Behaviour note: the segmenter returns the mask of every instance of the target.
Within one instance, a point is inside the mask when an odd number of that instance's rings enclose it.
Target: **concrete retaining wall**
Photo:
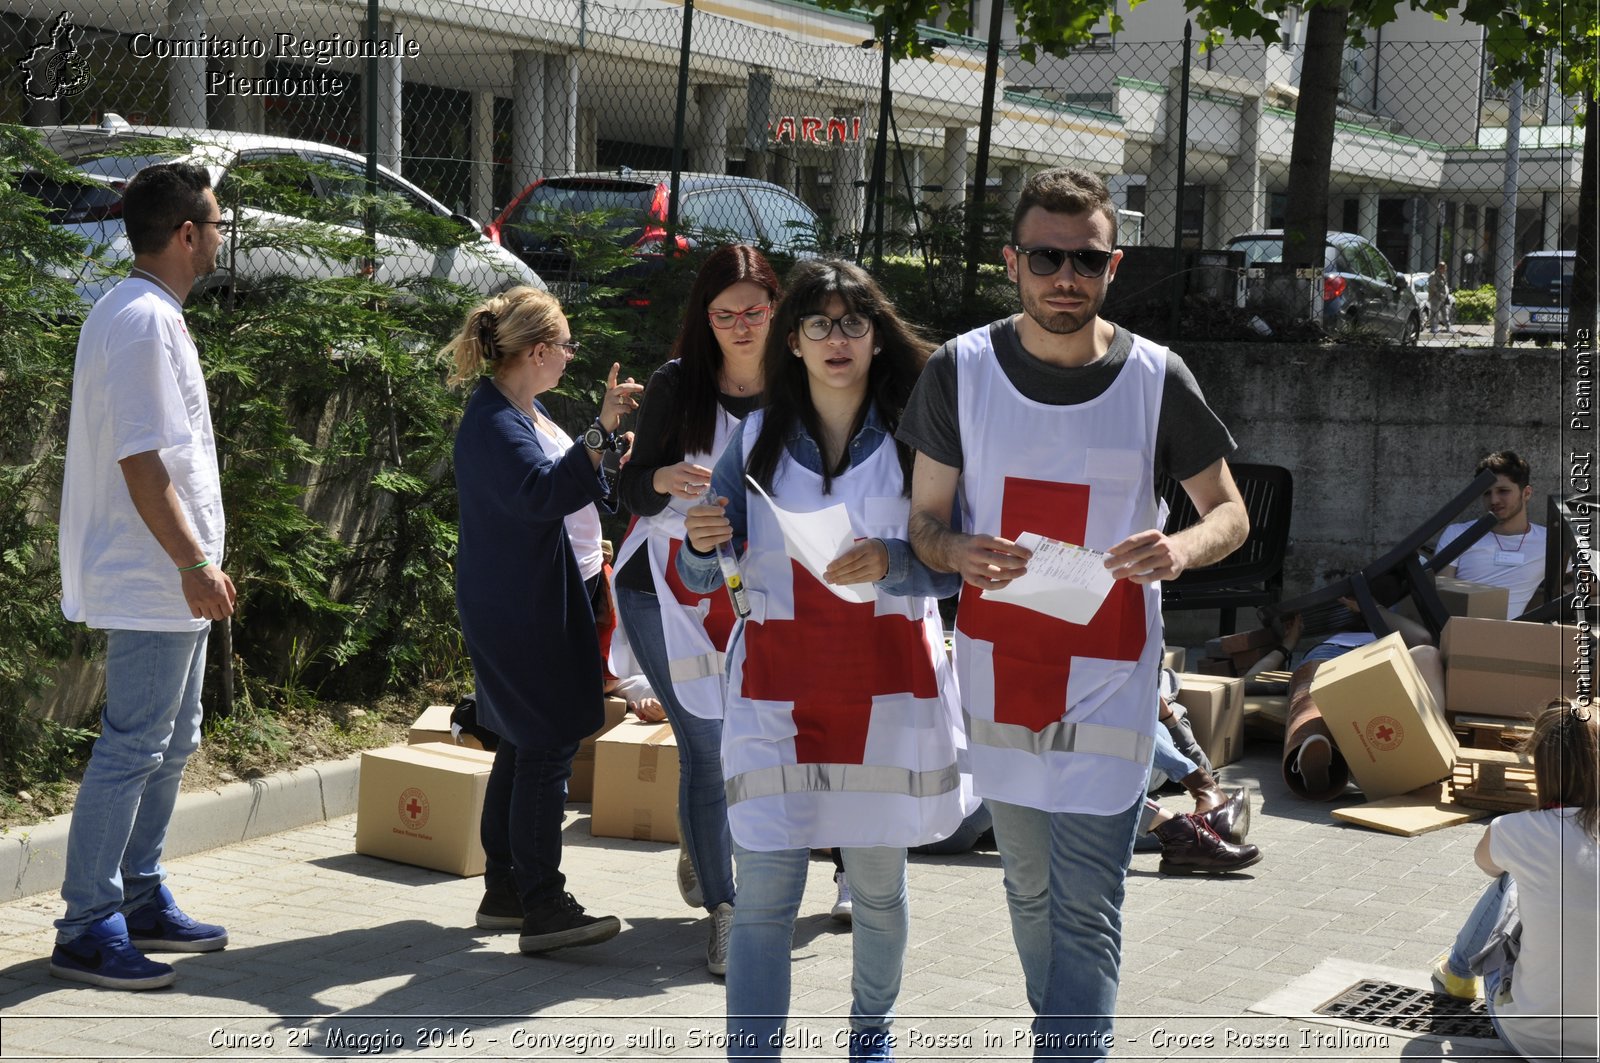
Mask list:
[[[1468,483],[1478,460],[1489,451],[1512,448],[1531,462],[1535,495],[1531,516],[1543,523],[1545,494],[1563,489],[1569,447],[1563,437],[1566,419],[1562,382],[1564,351],[1535,348],[1491,349],[1313,347],[1179,343],[1175,345],[1240,446],[1233,460],[1283,465],[1295,475],[1295,498],[1285,582],[1286,596],[1304,592],[1377,557]],[[1215,613],[1179,614],[1169,617],[1171,633],[1180,643],[1190,631],[1202,638],[1215,632]],[[1240,627],[1254,626],[1254,616],[1240,615]]]

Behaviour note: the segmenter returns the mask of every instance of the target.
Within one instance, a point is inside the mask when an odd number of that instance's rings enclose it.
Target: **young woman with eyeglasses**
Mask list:
[[[516,287],[475,306],[444,353],[454,360],[453,384],[475,384],[453,442],[459,507],[456,595],[461,627],[476,681],[477,721],[499,738],[485,796],[480,833],[487,860],[485,890],[475,921],[483,930],[519,929],[519,950],[529,954],[604,941],[619,933],[617,917],[589,915],[571,895],[560,867],[566,784],[579,741],[603,724],[601,657],[590,604],[600,576],[599,521],[593,507],[611,494],[603,458],[616,452],[621,419],[636,407],[641,384],[617,381],[613,364],[598,415],[576,443],[552,421],[536,397],[557,385],[579,345],[555,296],[530,287]]]
[[[958,829],[972,802],[958,769],[959,708],[936,599],[957,589],[959,576],[934,574],[913,556],[907,539],[911,453],[892,436],[930,346],[901,319],[873,279],[852,263],[815,259],[797,265],[774,315],[765,350],[766,407],[748,418],[713,470],[712,501],[690,509],[684,520],[689,547],[677,555],[678,574],[696,591],[716,590],[722,580],[715,549],[743,546],[742,573],[751,609],[730,644],[722,754],[739,887],[729,952],[727,1033],[729,1058],[777,1058],[790,1001],[789,953],[812,848],[840,848],[853,900],[853,967],[849,1059],[892,1059],[890,1027],[907,943],[906,847],[943,839]],[[773,507],[806,514],[842,504],[855,537],[821,574],[791,560]],[[748,474],[772,499],[746,490]]]
[[[653,374],[646,389],[633,449],[620,477],[619,494],[636,519],[616,555],[614,587],[622,638],[613,643],[613,672],[627,674],[619,650],[629,650],[664,706],[676,740],[680,762],[678,883],[685,902],[711,914],[705,963],[710,974],[723,976],[735,894],[721,762],[722,654],[735,619],[725,593],[693,594],[678,579],[672,561],[683,540],[683,513],[707,492],[713,466],[742,420],[761,403],[763,392],[762,352],[780,282],[764,255],[749,245],[728,245],[713,251],[697,273],[671,359]]]

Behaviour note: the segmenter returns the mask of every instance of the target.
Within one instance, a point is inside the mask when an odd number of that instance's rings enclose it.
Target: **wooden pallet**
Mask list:
[[[1457,713],[1451,715],[1451,726],[1461,740],[1464,748],[1495,750],[1518,750],[1533,731],[1531,721],[1518,718]]]
[[[1461,748],[1450,780],[1454,802],[1464,806],[1504,812],[1536,809],[1532,758],[1526,754],[1509,750]]]

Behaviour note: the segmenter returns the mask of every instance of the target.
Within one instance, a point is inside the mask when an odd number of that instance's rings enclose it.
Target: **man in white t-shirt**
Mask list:
[[[123,219],[134,256],[131,275],[97,302],[83,324],[76,356],[59,534],[63,613],[68,619],[107,631],[106,698],[101,730],[80,787],[70,829],[62,894],[66,903],[49,969],[53,976],[110,988],[149,989],[172,984],[173,967],[148,959],[143,951],[204,952],[226,947],[227,931],[187,917],[162,882],[161,851],[185,762],[200,741],[202,675],[209,624],[233,614],[236,588],[221,568],[224,528],[218,466],[205,382],[181,309],[196,279],[214,271],[223,221],[205,168],[165,163],[141,170],[123,191]]]
[[[1509,592],[1507,619],[1514,619],[1526,612],[1531,598],[1543,578],[1546,552],[1546,529],[1528,520],[1527,505],[1533,493],[1528,462],[1510,450],[1490,454],[1478,464],[1476,471],[1493,470],[1497,480],[1484,492],[1485,503],[1498,522],[1440,574],[1491,586],[1506,587]],[[1442,550],[1472,525],[1472,521],[1449,525],[1440,535],[1437,548]]]

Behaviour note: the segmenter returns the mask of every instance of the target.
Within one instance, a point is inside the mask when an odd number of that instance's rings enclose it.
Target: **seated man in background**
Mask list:
[[[1526,612],[1543,576],[1547,529],[1530,521],[1526,507],[1533,493],[1528,462],[1511,450],[1488,454],[1474,471],[1492,470],[1498,478],[1484,493],[1485,504],[1498,521],[1486,535],[1471,546],[1451,565],[1440,574],[1509,590],[1507,619],[1514,619]],[[1471,520],[1448,526],[1440,535],[1437,548],[1443,550],[1472,524]]]

